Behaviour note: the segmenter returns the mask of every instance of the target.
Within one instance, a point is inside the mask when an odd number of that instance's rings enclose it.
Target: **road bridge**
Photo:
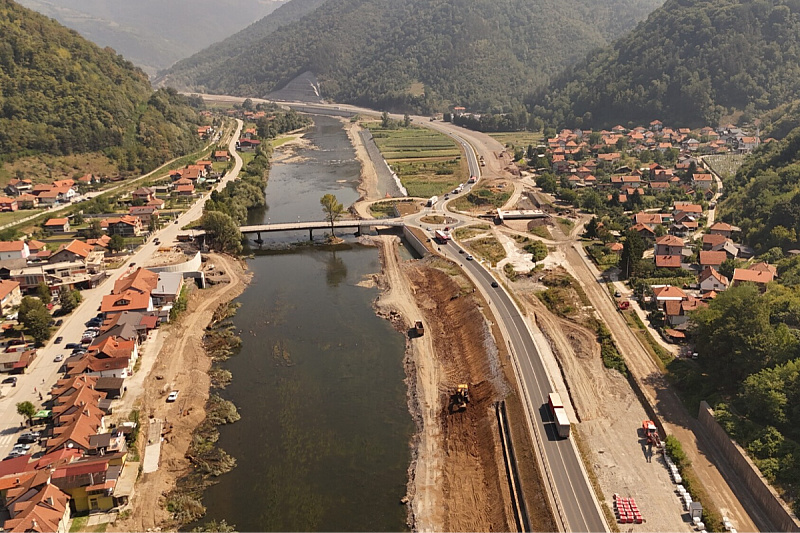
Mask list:
[[[309,234],[309,240],[312,240],[314,230],[328,229],[331,225],[329,221],[325,220],[321,221],[309,221],[282,223],[274,223],[266,224],[241,226],[240,230],[242,234],[257,234],[256,242],[262,242],[261,233],[304,230],[308,230]],[[333,225],[335,229],[339,229],[356,228],[360,234],[363,228],[379,227],[402,227],[406,224],[404,218],[387,218],[385,219],[372,219],[364,220],[356,219],[335,221]]]

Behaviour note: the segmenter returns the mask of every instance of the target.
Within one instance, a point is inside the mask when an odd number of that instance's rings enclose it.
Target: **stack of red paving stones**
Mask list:
[[[634,498],[627,498],[621,497],[617,494],[614,494],[613,499],[615,513],[617,518],[620,523],[634,523],[639,524],[643,523],[642,516],[638,508]]]

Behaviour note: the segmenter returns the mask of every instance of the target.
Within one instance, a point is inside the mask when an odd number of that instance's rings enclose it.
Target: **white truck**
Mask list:
[[[438,196],[432,196],[427,202],[427,207],[432,207],[437,203],[439,199]]]
[[[548,403],[555,423],[557,434],[562,438],[568,438],[570,433],[570,422],[559,394],[557,393],[550,393],[548,397]]]

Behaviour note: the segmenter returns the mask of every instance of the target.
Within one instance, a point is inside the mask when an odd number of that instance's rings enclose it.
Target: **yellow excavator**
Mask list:
[[[469,395],[469,388],[467,384],[459,384],[455,392],[450,396],[450,412],[459,412],[465,410],[470,400]]]

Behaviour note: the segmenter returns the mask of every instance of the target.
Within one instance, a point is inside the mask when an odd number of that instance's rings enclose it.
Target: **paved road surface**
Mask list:
[[[49,391],[52,386],[62,375],[61,368],[63,363],[54,363],[54,358],[60,354],[67,356],[71,352],[63,347],[68,343],[79,342],[86,322],[96,315],[104,295],[109,294],[116,279],[125,272],[135,263],[135,268],[145,263],[157,251],[158,245],[153,244],[153,238],[158,237],[163,245],[173,243],[182,227],[201,216],[203,207],[211,192],[200,199],[188,210],[178,218],[178,223],[170,223],[152,235],[151,240],[139,248],[126,264],[116,269],[107,271],[109,277],[97,287],[82,292],[84,301],[70,316],[63,318],[64,322],[62,326],[53,336],[52,340],[38,350],[38,356],[25,374],[18,376],[17,386],[1,385],[0,418],[0,458],[4,457],[16,441],[21,430],[20,423],[24,420],[16,411],[16,402],[31,401],[38,407],[43,403],[39,399],[39,391]],[[243,126],[243,122],[237,119],[237,128],[229,143],[229,149],[235,160],[234,167],[217,186],[217,190],[223,188],[228,181],[235,179],[242,167],[242,159],[235,151],[235,143]],[[54,345],[54,339],[59,336],[63,336],[63,343]],[[44,402],[48,399],[47,394],[43,394]]]

